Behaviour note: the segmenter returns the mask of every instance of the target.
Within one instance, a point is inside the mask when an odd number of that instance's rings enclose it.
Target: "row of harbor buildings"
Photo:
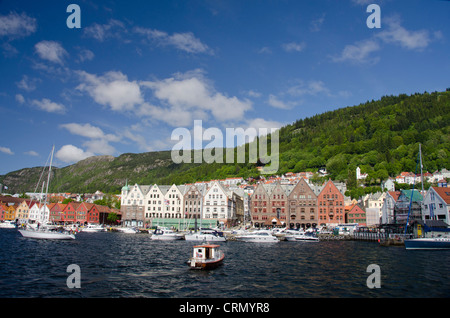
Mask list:
[[[294,182],[284,183],[277,181],[266,181],[251,185],[217,180],[183,185],[125,185],[121,192],[121,201],[122,223],[126,226],[151,227],[156,225],[171,226],[178,228],[191,228],[195,225],[206,227],[218,227],[227,228],[251,223],[254,227],[269,227],[276,226],[294,228],[308,228],[320,225],[333,226],[345,223],[356,223],[360,226],[374,227],[383,224],[405,224],[410,211],[410,220],[440,220],[448,225],[450,206],[450,190],[446,187],[432,187],[426,192],[415,190],[387,191],[366,195],[357,201],[345,196],[346,185],[329,180],[321,185],[312,184],[305,178],[296,178]]]
[[[262,178],[256,183],[250,183],[242,178],[232,178],[181,185],[125,185],[117,197],[121,204],[120,210],[92,204],[92,200],[102,199],[104,194],[99,191],[92,195],[58,194],[49,194],[52,203],[45,206],[38,202],[38,196],[31,194],[32,199],[21,199],[8,196],[0,196],[0,220],[14,220],[21,223],[46,221],[83,224],[88,223],[107,223],[107,218],[110,213],[115,213],[120,223],[125,226],[150,227],[157,225],[172,226],[178,228],[192,228],[196,225],[206,227],[230,227],[250,224],[256,227],[286,226],[292,228],[353,223],[370,227],[382,224],[405,224],[409,211],[411,219],[438,220],[449,224],[449,192],[446,183],[442,182],[436,187],[430,187],[426,192],[406,190],[398,191],[386,181],[383,185],[384,191],[366,195],[358,200],[353,200],[345,195],[347,185],[329,180],[321,184],[314,184],[310,179],[314,174],[307,172],[302,172]],[[85,202],[60,203],[65,198],[80,199]],[[408,209],[412,197],[411,211]]]
[[[0,221],[13,221],[18,224],[35,223],[45,224],[45,223],[68,224],[73,224],[84,225],[89,223],[94,224],[103,224],[110,223],[115,224],[114,221],[108,223],[108,216],[114,212],[119,220],[121,214],[120,210],[101,205],[85,202],[78,202],[74,201],[67,203],[44,203],[36,200],[6,196],[0,196]]]

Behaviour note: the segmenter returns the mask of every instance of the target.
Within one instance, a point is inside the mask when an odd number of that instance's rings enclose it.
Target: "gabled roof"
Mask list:
[[[435,192],[449,205],[450,203],[450,188],[440,187],[432,187]]]

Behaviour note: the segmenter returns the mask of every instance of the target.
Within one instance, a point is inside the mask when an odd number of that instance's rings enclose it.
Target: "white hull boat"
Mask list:
[[[134,234],[139,233],[139,232],[140,231],[135,228],[130,228],[126,227],[120,228],[121,227],[117,228],[118,231],[122,233],[130,234]]]
[[[80,231],[85,232],[101,232],[106,231],[106,229],[100,225],[89,225],[85,227]]]
[[[56,232],[57,231],[36,230],[19,230],[19,231],[23,237],[37,239],[43,239],[64,240],[68,240],[75,239],[75,234]]]
[[[154,231],[154,232],[150,238],[152,240],[164,241],[168,241],[181,240],[183,237],[183,235],[177,233],[172,230],[163,228],[159,228]]]
[[[15,228],[16,226],[14,222],[1,222],[0,224],[0,228],[9,228],[7,229]]]
[[[257,231],[253,232],[250,232],[246,234],[241,235],[237,235],[236,238],[237,241],[247,242],[251,242],[272,243],[279,242],[279,239],[270,233],[266,231]]]
[[[226,239],[222,234],[218,232],[213,230],[209,231],[201,230],[203,231],[187,234],[185,236],[185,240],[188,241],[198,241],[213,242],[211,241],[218,242],[222,242],[226,241]]]
[[[318,242],[319,240],[320,239],[314,236],[308,235],[302,234],[304,235],[299,235],[295,237],[295,241],[308,242]]]

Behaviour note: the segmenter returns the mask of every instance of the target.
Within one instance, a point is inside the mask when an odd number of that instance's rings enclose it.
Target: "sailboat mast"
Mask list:
[[[53,146],[51,154],[49,169],[47,180],[46,189],[46,195],[45,204],[47,204],[48,187],[49,185],[51,172],[53,156],[54,150],[54,146]]]
[[[423,173],[422,156],[421,149],[421,145],[419,142],[419,151],[420,163],[421,175],[422,191],[422,196],[424,193],[424,182]]]

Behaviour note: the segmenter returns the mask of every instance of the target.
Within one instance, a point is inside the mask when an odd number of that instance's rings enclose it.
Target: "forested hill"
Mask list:
[[[424,169],[431,172],[445,168],[450,169],[450,92],[448,88],[446,92],[423,93],[411,95],[387,96],[355,106],[339,109],[296,121],[280,129],[280,167],[278,174],[289,172],[315,171],[324,166],[334,180],[343,180],[353,184],[355,170],[358,165],[364,173],[368,173],[367,183],[376,184],[403,171],[415,172],[419,142],[422,146]],[[181,184],[204,180],[221,179],[228,177],[257,177],[259,173],[254,163],[230,164],[174,164],[171,160],[170,151],[137,154],[124,154],[118,157],[106,156],[92,157],[70,166],[55,170],[51,184],[53,192],[92,192],[99,190],[109,192],[118,191],[125,182],[143,184]],[[9,186],[14,192],[33,191],[38,177],[37,168],[19,170],[0,177],[0,182]]]

